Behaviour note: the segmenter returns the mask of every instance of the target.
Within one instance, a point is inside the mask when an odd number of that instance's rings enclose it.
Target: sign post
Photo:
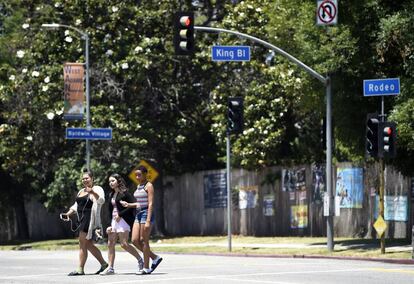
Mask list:
[[[384,103],[384,96],[396,95],[400,94],[400,82],[399,78],[387,78],[383,79],[368,79],[363,81],[363,91],[364,97],[381,96],[381,113],[379,116],[381,122],[385,122]],[[385,169],[384,158],[381,154],[379,159],[380,169],[380,175],[379,198],[379,215],[377,220],[374,224],[374,228],[375,228],[380,238],[381,252],[383,254],[385,254],[385,231],[387,226],[384,220],[384,203],[385,181],[385,175],[384,173]],[[382,134],[376,139],[383,139]],[[378,132],[383,131],[379,129]]]

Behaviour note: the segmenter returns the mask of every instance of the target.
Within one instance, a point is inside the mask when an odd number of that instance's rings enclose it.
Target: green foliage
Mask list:
[[[269,56],[269,50],[263,46],[232,35],[196,32],[196,54],[192,59],[173,56],[171,15],[178,10],[176,1],[115,1],[108,3],[96,0],[82,1],[10,1],[0,4],[0,170],[26,190],[26,194],[40,194],[48,208],[64,206],[80,186],[79,175],[85,163],[85,142],[80,140],[64,140],[65,127],[85,127],[85,122],[64,121],[62,115],[63,62],[84,62],[84,40],[73,30],[60,29],[52,31],[41,29],[41,24],[55,22],[69,25],[88,33],[90,41],[91,121],[93,127],[113,127],[113,141],[92,141],[92,164],[99,184],[104,185],[109,174],[115,171],[126,176],[141,158],[153,161],[164,175],[222,167],[225,156],[225,138],[227,118],[227,97],[242,96],[245,102],[245,129],[243,135],[232,137],[233,165],[250,169],[281,164],[321,161],[324,157],[320,134],[320,123],[325,114],[325,88],[319,81],[280,55]],[[394,163],[407,172],[414,167],[406,160],[414,160],[412,113],[413,69],[413,4],[409,1],[348,1],[340,4],[339,25],[327,28],[315,25],[315,1],[261,0],[239,1],[184,1],[181,9],[196,11],[196,25],[209,25],[242,32],[264,40],[288,52],[324,76],[331,74],[333,85],[333,110],[336,142],[335,157],[336,161],[363,160],[365,115],[378,109],[378,99],[362,97],[362,79],[401,76],[402,94],[396,98],[386,100],[386,110],[398,124],[400,157]],[[210,47],[217,45],[251,45],[251,61],[245,63],[211,62]],[[48,112],[55,115],[52,120],[47,119]],[[12,188],[3,194],[12,194]]]

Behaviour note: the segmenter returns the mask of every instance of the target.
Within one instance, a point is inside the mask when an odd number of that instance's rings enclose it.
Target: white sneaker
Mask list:
[[[138,269],[139,271],[143,269],[144,267],[144,262],[142,258],[139,258],[138,261]]]
[[[107,268],[107,269],[100,273],[100,275],[104,276],[107,275],[111,275],[115,274],[114,269],[112,268]]]
[[[144,269],[140,270],[135,274],[138,275],[143,275],[150,274],[152,273],[152,269],[148,268],[149,269],[145,268],[142,268]]]
[[[151,270],[154,271],[161,262],[164,259],[159,256],[157,256],[156,259],[154,259],[151,266]]]

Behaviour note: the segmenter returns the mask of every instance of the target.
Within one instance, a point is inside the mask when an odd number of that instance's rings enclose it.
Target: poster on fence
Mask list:
[[[337,168],[336,190],[336,194],[340,199],[340,208],[362,208],[363,198],[363,168]]]
[[[326,173],[325,166],[321,165],[313,165],[312,168],[312,201],[316,202],[317,203],[322,204],[323,197],[325,193],[326,188],[325,187],[325,177]]]
[[[294,170],[290,169],[283,169],[282,172],[282,190],[285,191],[297,191],[301,190],[305,191],[306,189],[306,172],[305,168],[301,168],[301,169]]]
[[[291,219],[291,224],[290,224],[292,229],[307,228],[308,224],[308,209],[307,205],[293,205],[295,206],[291,206],[291,216],[290,221]]]
[[[386,195],[384,198],[384,221],[408,221],[408,205],[407,200],[408,202],[407,196],[390,196]],[[378,217],[379,207],[379,197],[377,194],[375,205],[376,203],[374,214],[375,219],[379,218]]]
[[[83,119],[84,109],[84,63],[65,63],[64,66],[64,119],[69,120],[79,120]]]
[[[264,216],[274,216],[274,211],[275,198],[274,194],[267,194],[269,195],[264,195],[263,200],[263,212]]]
[[[237,187],[239,191],[239,209],[255,208],[257,203],[258,195],[258,188],[257,184],[252,186],[237,186]]]
[[[225,173],[217,173],[215,174],[210,174],[204,175],[203,181],[204,185],[204,208],[227,208],[227,182]]]

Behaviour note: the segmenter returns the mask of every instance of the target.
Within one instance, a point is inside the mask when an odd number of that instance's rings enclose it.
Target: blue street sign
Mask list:
[[[212,50],[212,60],[215,61],[250,61],[250,46],[213,46],[211,52]]]
[[[110,128],[93,128],[89,130],[85,128],[66,128],[66,139],[79,139],[100,140],[111,140],[112,138],[112,129]]]
[[[389,78],[385,79],[376,79],[364,80],[363,82],[364,96],[377,96],[396,95],[400,94],[400,82],[399,78]]]

